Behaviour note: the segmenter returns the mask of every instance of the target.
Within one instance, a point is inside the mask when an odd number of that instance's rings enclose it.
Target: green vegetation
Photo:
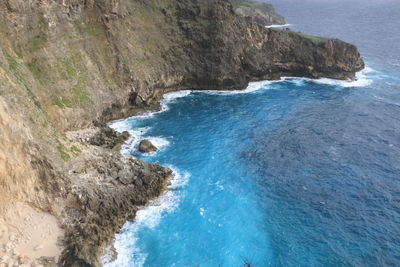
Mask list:
[[[84,28],[84,32],[90,35],[95,37],[104,36],[104,31],[100,25],[90,24],[85,24]]]
[[[60,155],[63,160],[66,161],[70,160],[72,157],[76,157],[77,156],[82,152],[77,146],[73,145],[68,148],[66,147],[61,143],[59,143],[56,148]]]
[[[72,107],[72,104],[70,99],[62,97],[53,97],[51,100],[53,105],[55,105],[61,108],[70,107]]]
[[[320,43],[323,42],[330,40],[330,38],[316,36],[308,35],[304,34],[300,32],[298,32],[299,35],[312,41],[316,43]]]
[[[69,97],[64,97],[56,96],[51,99],[53,105],[55,105],[61,108],[70,107],[70,108],[77,104],[85,103],[86,102],[90,100],[90,94],[84,87],[80,87],[78,86],[71,89],[71,96]]]
[[[60,144],[58,144],[57,147],[56,147],[61,157],[64,161],[68,161],[71,157],[66,151],[66,149],[64,145]]]
[[[82,151],[77,147],[74,145],[72,145],[70,149],[70,150],[75,156],[79,155]]]
[[[249,7],[253,5],[254,3],[253,1],[245,0],[231,0],[231,2],[234,8],[237,8],[243,6],[247,6]]]
[[[32,51],[37,51],[43,48],[45,43],[47,42],[47,36],[45,34],[41,33],[40,34],[36,36],[30,40],[30,44]]]
[[[16,59],[11,56],[10,54],[6,53],[5,52],[5,56],[8,62],[10,70],[12,71],[17,79],[22,82],[26,90],[29,97],[33,102],[39,109],[42,109],[40,102],[34,93],[30,90],[29,85],[29,84],[24,77],[24,76],[20,71],[19,64]],[[41,77],[42,79],[42,73],[39,69],[34,66],[36,66],[33,62],[30,66],[28,63],[28,67],[31,71],[34,76],[35,76],[35,74]]]
[[[72,88],[72,92],[75,102],[82,103],[87,102],[90,98],[90,94],[85,88],[81,87],[74,87],[76,88]]]
[[[57,58],[58,62],[60,62],[56,64],[56,70],[59,74],[63,80],[72,80],[75,86],[67,89],[68,95],[57,96],[53,96],[51,99],[52,104],[57,106],[61,108],[69,107],[73,107],[78,104],[87,102],[90,98],[90,94],[87,90],[86,87],[88,83],[88,76],[86,66],[84,63],[82,55],[78,53],[72,56],[65,58]]]
[[[42,107],[40,102],[36,96],[29,88],[30,87],[26,87],[27,92],[29,97],[33,102],[39,109],[42,109]]]
[[[39,33],[29,41],[29,45],[32,51],[34,52],[39,50],[42,49],[47,41],[47,33],[48,27],[46,22],[43,17],[41,17],[38,22],[38,25]]]
[[[5,56],[8,62],[10,70],[15,71],[17,70],[18,64],[16,60],[11,56],[7,53],[5,53]]]
[[[59,67],[59,70],[58,70],[62,78],[66,80],[74,77],[78,75],[77,70],[75,66],[74,61],[78,60],[79,62],[81,59],[81,57],[78,58],[78,56],[73,56],[75,57],[72,57],[64,59],[60,59],[61,67]]]
[[[27,64],[28,69],[30,70],[34,77],[36,79],[43,85],[45,84],[48,77],[47,73],[45,69],[44,59],[40,58],[34,58],[32,61]]]
[[[257,9],[263,12],[270,12],[274,10],[274,8],[270,4],[259,2],[248,0],[231,0],[231,2],[233,6],[235,9],[240,7],[241,8],[247,10],[251,10],[253,11]]]

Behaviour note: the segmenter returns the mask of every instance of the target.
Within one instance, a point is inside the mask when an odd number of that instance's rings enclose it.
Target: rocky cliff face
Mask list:
[[[134,159],[128,159],[101,143],[85,143],[67,136],[64,132],[93,126],[95,122],[107,121],[129,115],[145,108],[154,108],[164,92],[185,88],[202,89],[242,89],[249,81],[278,78],[284,76],[326,77],[343,79],[354,78],[355,72],[362,69],[364,65],[357,48],[342,41],[305,36],[291,31],[267,29],[251,20],[236,15],[228,0],[178,0],[174,1],[146,0],[1,0],[0,5],[0,210],[12,202],[28,203],[31,207],[51,213],[58,218],[65,231],[64,249],[59,262],[65,265],[99,265],[98,257],[117,231],[127,219],[133,218],[137,206],[158,195],[164,188],[171,174],[169,170]]]
[[[274,8],[271,4],[247,0],[233,0],[232,3],[235,11],[238,15],[251,18],[253,21],[264,26],[277,25],[285,25],[285,18],[276,12]]]

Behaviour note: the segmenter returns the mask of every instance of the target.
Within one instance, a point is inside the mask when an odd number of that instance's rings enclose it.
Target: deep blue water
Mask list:
[[[301,1],[281,1],[276,2],[277,10],[284,14],[294,29],[312,34],[337,37],[358,45],[369,67],[373,69],[363,73],[358,82],[346,83],[329,80],[313,81],[302,79],[289,79],[278,82],[252,84],[251,88],[260,90],[239,94],[187,92],[170,94],[164,103],[165,111],[156,114],[127,119],[113,124],[117,129],[130,131],[137,137],[125,153],[173,168],[177,174],[170,191],[139,212],[135,222],[128,223],[117,237],[116,246],[119,253],[118,260],[109,266],[244,266],[245,261],[258,266],[400,266],[400,15],[400,1]],[[155,154],[142,155],[135,149],[139,138],[150,138],[162,149]]]

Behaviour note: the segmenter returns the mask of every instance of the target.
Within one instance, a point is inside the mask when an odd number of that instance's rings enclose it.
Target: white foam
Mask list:
[[[305,82],[311,82],[321,84],[344,87],[364,87],[368,86],[374,81],[366,75],[375,72],[372,68],[367,67],[361,71],[356,73],[356,80],[340,80],[325,78],[313,79],[309,78],[289,77],[283,77],[279,80],[268,81],[250,82],[246,89],[242,90],[194,90],[196,91],[186,90],[171,92],[164,94],[163,98],[160,102],[161,106],[161,110],[157,111],[146,112],[126,120],[120,120],[112,122],[109,126],[119,132],[128,131],[132,136],[127,143],[123,145],[121,150],[123,154],[129,154],[133,149],[137,149],[139,142],[144,138],[144,134],[151,128],[147,127],[133,130],[129,122],[133,119],[145,119],[166,111],[169,109],[168,104],[172,101],[176,99],[188,96],[193,92],[205,93],[215,95],[224,95],[247,94],[261,90],[270,89],[269,85],[285,81],[289,81],[293,83],[297,86],[303,86]],[[160,151],[171,143],[166,138],[160,137],[147,137]],[[152,156],[156,155],[156,152],[146,154]]]
[[[264,80],[266,81],[250,82],[248,85],[245,90],[196,90],[192,92],[195,92],[204,93],[212,95],[230,95],[241,94],[245,94],[261,90],[262,89],[267,89],[266,85],[267,85],[278,82],[280,81],[278,80],[273,81],[269,80]]]
[[[163,216],[174,211],[178,207],[181,197],[177,189],[187,184],[190,176],[187,172],[182,173],[174,167],[168,166],[173,170],[174,176],[168,189],[175,189],[166,191],[162,196],[150,202],[148,206],[142,207],[140,209],[137,213],[134,222],[127,223],[124,227],[121,233],[117,234],[114,246],[118,254],[117,260],[111,262],[102,261],[105,267],[135,266],[139,267],[143,266],[148,255],[140,250],[137,246],[138,237],[137,236],[139,230],[145,228],[152,229],[158,226]],[[110,258],[106,256],[102,258],[105,260]]]
[[[109,127],[110,127],[116,131],[122,133],[120,132],[126,131],[130,132],[131,130],[131,128],[128,122],[129,122],[130,119],[129,118],[127,119],[123,119],[114,121],[110,123],[109,122]]]
[[[168,101],[184,97],[190,95],[192,91],[190,90],[184,90],[180,91],[176,91],[167,93],[163,95],[163,99]]]
[[[199,213],[203,218],[204,216],[204,210],[205,212],[204,208],[200,208]]]
[[[361,71],[356,73],[356,79],[354,80],[347,80],[349,81],[343,80],[338,80],[325,78],[315,79],[310,80],[314,82],[317,83],[324,84],[336,86],[347,87],[366,87],[372,84],[373,80],[371,78],[367,77],[367,73],[368,74],[375,71],[374,70],[368,67],[367,67]]]
[[[370,85],[372,83],[372,79],[366,75],[377,71],[367,66],[361,71],[356,73],[356,80],[341,80],[326,78],[315,79],[298,77],[283,77],[279,80],[268,80],[249,83],[246,89],[242,90],[186,90],[170,92],[163,95],[163,98],[160,102],[161,106],[161,110],[157,111],[151,111],[145,112],[133,117],[133,119],[148,118],[165,111],[169,110],[168,104],[172,101],[176,99],[188,96],[193,92],[203,93],[217,95],[223,95],[244,94],[254,92],[263,89],[268,89],[268,85],[275,83],[289,80],[299,86],[303,85],[305,81],[313,82],[323,84],[345,87],[362,87]],[[112,122],[109,126],[120,132],[125,131],[129,131],[130,127],[125,119]],[[281,27],[286,25],[277,25]]]
[[[267,28],[282,28],[291,26],[293,24],[285,24],[283,25],[274,25],[264,26]]]
[[[322,78],[316,79],[297,77],[282,77],[280,81],[291,81],[295,83],[297,85],[301,85],[304,81],[327,85],[337,86],[344,87],[365,87],[371,85],[373,81],[372,78],[371,78],[366,75],[374,72],[376,71],[371,68],[367,67],[366,68],[356,73],[356,79],[354,80],[340,80],[328,78]]]

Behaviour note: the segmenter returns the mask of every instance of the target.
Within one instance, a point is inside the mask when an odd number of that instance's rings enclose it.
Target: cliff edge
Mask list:
[[[282,15],[278,14],[273,6],[273,5],[262,2],[258,2],[249,0],[232,0],[232,4],[236,13],[241,16],[250,17],[255,22],[260,24],[264,26],[277,25],[282,25],[286,24],[285,19]]]
[[[365,66],[356,47],[340,40],[311,37],[287,30],[268,29],[248,18],[237,15],[228,0],[179,0],[173,1],[145,0],[5,0],[0,3],[0,221],[6,221],[0,232],[0,257],[10,263],[19,265],[29,260],[23,249],[26,240],[34,253],[31,257],[46,256],[39,259],[31,259],[39,264],[73,266],[100,266],[99,258],[123,224],[134,217],[138,206],[146,204],[149,199],[156,197],[165,189],[172,174],[171,170],[133,158],[122,157],[117,149],[122,138],[104,127],[103,122],[128,116],[144,109],[156,108],[164,92],[183,89],[244,89],[250,81],[278,78],[282,76],[326,77],[341,79],[355,79],[355,73]],[[54,219],[51,225],[54,253],[45,256],[46,244],[36,243],[20,230],[18,225],[26,223],[27,232],[32,225],[26,221],[26,215],[14,210],[15,206],[23,206],[31,218],[43,218],[35,227],[46,230],[49,215]],[[75,133],[88,128],[86,133]],[[93,137],[100,131],[102,137]]]

